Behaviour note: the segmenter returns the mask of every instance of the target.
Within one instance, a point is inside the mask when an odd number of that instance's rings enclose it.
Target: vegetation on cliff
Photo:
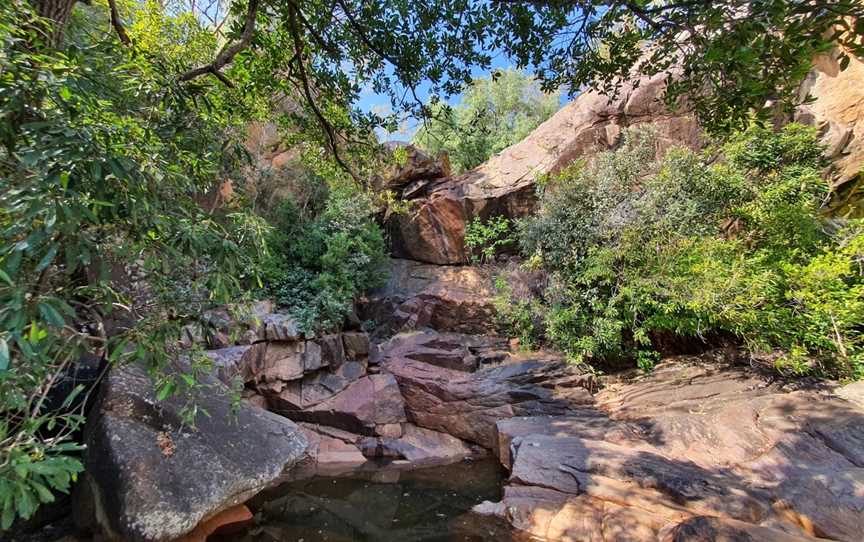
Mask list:
[[[539,214],[520,223],[519,240],[530,263],[550,271],[553,281],[542,299],[502,304],[506,316],[528,338],[542,336],[580,361],[636,360],[640,367],[650,368],[667,340],[684,337],[707,340],[725,336],[741,338],[755,354],[771,352],[778,370],[796,375],[817,374],[853,378],[864,377],[864,353],[860,323],[864,317],[864,226],[858,221],[830,221],[819,214],[828,190],[821,174],[825,164],[813,129],[790,123],[779,132],[754,126],[719,147],[700,153],[675,147],[656,160],[657,146],[650,129],[629,131],[621,148],[598,156],[591,164],[577,163],[542,183]]]

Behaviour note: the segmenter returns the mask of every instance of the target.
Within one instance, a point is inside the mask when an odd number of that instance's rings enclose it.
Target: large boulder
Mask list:
[[[524,216],[533,210],[536,202],[535,183],[537,177],[557,171],[575,159],[591,156],[616,145],[624,128],[649,122],[654,125],[663,149],[676,142],[697,148],[702,143],[701,132],[695,119],[685,112],[671,114],[662,102],[664,79],[663,74],[626,85],[615,101],[594,92],[583,93],[542,124],[523,140],[495,155],[482,165],[461,175],[434,180],[422,191],[404,195],[414,203],[410,212],[390,216],[388,223],[394,256],[439,264],[453,264],[467,261],[464,239],[465,224],[474,218],[501,215],[513,218]]]
[[[189,533],[201,522],[242,503],[275,481],[304,457],[308,443],[297,426],[289,420],[244,403],[234,410],[228,389],[214,377],[203,377],[204,391],[192,397],[199,409],[208,413],[197,417],[194,426],[183,422],[183,409],[187,406],[186,397],[177,397],[157,402],[152,381],[140,366],[131,365],[113,368],[104,383],[98,403],[89,418],[86,433],[86,472],[79,494],[79,506],[82,518],[91,517],[110,539],[138,542],[171,540]]]
[[[630,382],[613,384],[596,396],[596,404],[561,416],[514,418],[497,422],[498,456],[512,474],[501,503],[485,503],[477,511],[502,516],[517,529],[546,540],[618,540],[625,532],[628,540],[811,540],[815,537],[858,541],[864,525],[864,409],[838,397],[829,386],[811,388],[766,379],[742,366],[684,358],[661,363],[652,373]]]
[[[418,426],[446,433],[490,449],[496,448],[496,434],[495,425],[498,420],[515,416],[538,415],[561,415],[570,412],[577,405],[590,404],[593,400],[589,390],[593,383],[592,377],[556,359],[537,359],[508,364],[471,373],[449,369],[410,359],[389,359],[382,366],[383,370],[395,376],[405,400],[405,406],[409,419]]]
[[[325,425],[364,435],[378,435],[388,426],[407,421],[403,399],[396,381],[392,375],[379,374],[365,376],[355,381],[339,392],[328,399],[313,406],[299,410],[285,410],[284,414],[298,421]]]

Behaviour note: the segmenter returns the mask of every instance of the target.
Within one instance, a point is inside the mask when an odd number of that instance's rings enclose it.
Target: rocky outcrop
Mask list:
[[[533,210],[535,203],[535,181],[538,176],[555,172],[573,160],[589,156],[617,145],[623,128],[644,123],[654,124],[662,148],[677,143],[695,147],[701,144],[700,130],[694,118],[686,113],[670,113],[661,100],[664,84],[663,77],[656,76],[624,87],[615,101],[594,92],[586,92],[567,105],[536,129],[524,140],[506,149],[475,169],[458,176],[427,178],[424,190],[403,194],[403,198],[412,202],[411,212],[391,216],[388,221],[395,256],[439,264],[453,264],[467,261],[464,240],[465,225],[472,219],[501,215],[513,218],[524,216]]]
[[[524,216],[533,210],[536,202],[535,183],[537,178],[557,171],[574,160],[589,158],[616,145],[624,128],[650,123],[658,136],[658,153],[674,144],[698,148],[705,142],[696,119],[683,107],[674,113],[664,103],[665,76],[661,74],[629,83],[622,88],[619,96],[613,100],[594,92],[584,92],[542,124],[522,141],[504,150],[473,170],[455,177],[429,169],[428,175],[401,193],[403,199],[411,202],[410,212],[388,216],[387,222],[394,256],[439,264],[465,263],[468,258],[464,243],[465,225],[473,219],[500,215],[512,218]],[[812,71],[802,86],[801,98],[809,94],[816,100],[799,108],[793,119],[818,127],[834,170],[832,186],[839,194],[833,205],[838,213],[860,215],[861,173],[864,168],[864,64],[852,56],[849,67],[841,72],[838,60],[839,53],[835,51],[816,57]]]
[[[494,285],[490,271],[475,267],[449,267],[426,264],[410,260],[392,259],[388,281],[384,287],[370,294],[360,308],[363,318],[375,321],[386,334],[425,328],[432,328],[439,331],[450,331],[479,334],[492,332],[495,328]]]
[[[832,161],[832,189],[838,193],[832,204],[837,214],[863,216],[859,201],[862,196],[861,175],[864,170],[864,75],[864,62],[852,55],[847,70],[840,71],[839,50],[816,56],[813,69],[802,86],[801,97],[808,95],[815,99],[811,102],[798,108],[794,117],[795,121],[815,126],[819,131],[826,155]]]
[[[99,402],[90,416],[86,434],[86,471],[79,500],[83,522],[92,521],[112,539],[138,542],[171,540],[189,533],[200,523],[245,501],[272,483],[303,458],[307,448],[307,442],[299,428],[289,420],[255,407],[242,404],[232,415],[232,402],[227,388],[215,378],[203,377],[206,392],[194,396],[197,407],[207,411],[208,416],[198,416],[194,427],[183,422],[184,397],[157,401],[150,378],[141,367],[134,365],[114,368],[103,385]]]
[[[474,372],[483,365],[501,362],[510,356],[508,339],[492,336],[469,335],[425,330],[398,334],[376,348],[376,353],[371,362],[380,364],[395,359],[407,359],[464,372]]]
[[[574,369],[557,360],[533,360],[507,364],[467,374],[463,372],[402,358],[389,360],[381,366],[383,370],[395,376],[404,397],[408,419],[418,426],[446,433],[491,449],[496,448],[496,434],[495,425],[498,420],[518,416],[532,415],[567,414],[576,405],[592,403],[592,398],[589,390],[593,382],[591,376]]]
[[[664,363],[647,376],[630,383],[614,385],[597,395],[596,407],[583,408],[561,416],[516,418],[497,422],[498,455],[512,473],[502,502],[479,506],[478,512],[501,516],[518,529],[545,540],[617,540],[625,532],[628,540],[810,540],[814,537],[857,541],[864,526],[864,411],[825,388],[798,389],[767,380],[745,368],[680,359]]]

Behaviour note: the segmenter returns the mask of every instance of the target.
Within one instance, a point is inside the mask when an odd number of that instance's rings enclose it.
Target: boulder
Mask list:
[[[436,179],[449,176],[451,172],[448,156],[444,153],[436,157],[430,156],[413,145],[402,145],[391,143],[393,151],[399,150],[404,159],[396,162],[384,174],[381,178],[375,180],[373,184],[377,189],[417,192],[424,183]]]
[[[250,379],[252,369],[262,365],[267,346],[264,342],[247,345],[239,345],[203,352],[212,361],[216,377],[228,386],[237,378],[244,382]]]
[[[321,349],[321,365],[336,368],[340,367],[346,358],[346,355],[342,337],[338,334],[332,334],[321,337],[315,341]]]
[[[208,416],[198,416],[195,426],[184,423],[182,412],[187,403],[183,396],[157,402],[151,380],[140,366],[130,365],[114,368],[104,382],[98,402],[89,417],[85,435],[86,450],[85,459],[86,471],[78,496],[80,510],[92,510],[96,522],[110,539],[138,542],[176,539],[191,531],[200,523],[245,501],[275,481],[304,457],[308,443],[298,427],[288,419],[242,403],[233,411],[229,390],[214,377],[202,377],[207,392],[194,396],[197,407],[207,411]]]
[[[286,411],[285,414],[296,420],[330,426],[365,435],[376,435],[378,426],[406,422],[404,403],[395,379],[392,375],[378,374],[363,377],[350,384],[346,388],[330,398],[309,408],[295,411]]]
[[[392,359],[382,365],[383,370],[395,376],[403,395],[408,418],[418,426],[446,433],[490,449],[496,446],[496,421],[514,416],[537,415],[562,415],[570,412],[575,406],[589,404],[594,401],[589,390],[593,385],[593,378],[559,360],[530,360],[482,370],[475,373],[466,373],[407,359]]]

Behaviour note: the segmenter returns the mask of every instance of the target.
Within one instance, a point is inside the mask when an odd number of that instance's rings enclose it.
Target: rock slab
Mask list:
[[[241,403],[234,416],[228,389],[214,377],[203,377],[206,391],[195,397],[196,404],[210,415],[198,416],[195,427],[184,424],[180,415],[185,403],[180,397],[157,402],[150,378],[140,366],[115,367],[104,382],[99,401],[90,417],[85,437],[87,446],[85,487],[81,497],[91,501],[78,506],[92,510],[98,525],[112,539],[139,542],[172,540],[191,532],[199,523],[245,501],[267,487],[304,458],[308,442],[298,427],[291,421],[256,407]]]

